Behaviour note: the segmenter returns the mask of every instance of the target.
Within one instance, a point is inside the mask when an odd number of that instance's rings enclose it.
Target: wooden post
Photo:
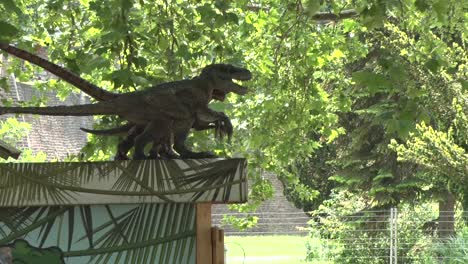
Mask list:
[[[221,229],[217,227],[213,227],[212,230],[212,241],[213,249],[212,253],[213,255],[212,260],[213,258],[213,264],[225,264],[224,261],[224,231]]]
[[[196,264],[213,264],[212,253],[213,252],[211,230],[211,203],[197,203],[196,206]]]

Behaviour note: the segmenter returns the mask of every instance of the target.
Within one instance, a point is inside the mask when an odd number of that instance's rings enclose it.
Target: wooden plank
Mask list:
[[[202,159],[198,160],[145,160],[94,162],[56,162],[34,163],[0,163],[0,189],[4,198],[0,200],[0,207],[25,206],[74,205],[109,204],[120,204],[205,202],[216,203],[239,203],[247,201],[247,164],[245,159]],[[27,195],[17,195],[19,193]]]
[[[212,253],[213,249],[212,245],[211,230],[211,203],[197,203],[196,206],[196,264],[213,264]]]
[[[224,231],[221,229],[217,227],[213,227],[211,232],[213,249],[212,254],[213,264],[224,264]]]

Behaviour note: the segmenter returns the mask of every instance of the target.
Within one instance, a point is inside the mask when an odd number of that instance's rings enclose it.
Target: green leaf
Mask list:
[[[160,38],[162,39],[159,39],[157,43],[159,48],[162,50],[166,50],[169,46],[169,42],[168,39],[164,38]]]
[[[66,68],[73,72],[77,74],[81,73],[81,71],[80,67],[79,67],[76,59],[66,58],[64,60],[66,64]]]
[[[4,77],[0,78],[0,88],[3,90],[8,93],[10,90],[10,86],[8,80],[8,78],[7,77]]]
[[[463,91],[467,91],[468,89],[468,80],[460,79],[459,80],[459,81],[461,84]]]
[[[427,67],[431,72],[436,73],[441,65],[440,61],[435,58],[431,58],[425,63],[425,67]]]
[[[432,6],[434,10],[437,15],[439,22],[446,22],[448,18],[449,10],[449,6],[446,2],[446,0],[438,0],[440,1],[435,1]]]
[[[310,0],[305,3],[305,9],[308,15],[311,16],[315,15],[319,10],[321,6],[321,1],[319,0]]]
[[[214,110],[220,112],[224,112],[226,109],[226,104],[222,102],[213,102],[209,104],[209,107]]]
[[[128,9],[132,8],[133,4],[133,1],[129,0],[122,0],[122,8],[126,10],[130,10]]]
[[[373,178],[373,182],[376,182],[381,181],[385,179],[390,179],[394,177],[390,170],[380,169],[378,175]]]
[[[136,84],[140,86],[148,86],[150,83],[147,79],[142,76],[134,75],[132,77],[131,75],[131,80]]]
[[[94,57],[90,60],[88,62],[85,66],[86,66],[87,72],[90,72],[96,69],[106,68],[109,67],[110,63],[104,58],[100,56],[92,56]]]
[[[114,30],[114,29],[112,30],[107,32],[101,35],[101,40],[104,42],[112,42],[121,40],[123,37],[122,33],[118,30]]]
[[[229,1],[217,0],[215,2],[215,7],[221,11],[222,12],[224,12],[230,8],[230,4]]]
[[[71,94],[71,90],[69,89],[58,89],[56,97],[60,99],[58,100],[65,101],[67,97]]]
[[[196,8],[197,12],[201,15],[202,19],[205,23],[209,24],[211,21],[217,14],[213,9],[210,4],[206,4],[202,6]]]
[[[3,5],[5,9],[6,12],[12,11],[16,13],[18,15],[22,15],[23,13],[21,9],[17,7],[17,6],[13,0],[1,0],[0,3],[0,5]]]
[[[377,28],[382,26],[384,21],[385,21],[386,17],[385,15],[386,7],[385,5],[381,5],[375,4],[370,7],[365,8],[361,13],[363,17],[363,21],[365,25],[369,28]]]
[[[144,57],[138,57],[134,59],[134,63],[136,67],[144,68],[147,67],[148,63],[148,60]]]
[[[227,20],[228,21],[233,23],[237,25],[239,24],[239,20],[238,16],[234,13],[226,13],[225,16]]]
[[[331,54],[331,58],[336,59],[342,58],[344,57],[344,53],[340,50],[339,49],[335,49]]]
[[[346,19],[342,21],[343,25],[343,30],[346,34],[346,32],[350,32],[354,30],[356,27],[357,29],[357,22],[354,20],[350,19]]]
[[[0,20],[0,40],[6,41],[10,39],[11,37],[16,36],[19,32],[19,31],[16,27],[12,25],[7,22],[3,21]]]
[[[116,87],[127,86],[127,87],[131,85],[132,85],[132,79],[133,73],[126,69],[121,69],[123,70],[118,70],[114,71],[110,74],[105,77],[115,83],[114,84]]]
[[[430,7],[427,0],[416,0],[414,4],[415,4],[416,8],[420,11],[426,11]]]
[[[365,71],[361,71],[359,72],[355,72],[352,74],[352,78],[357,84],[365,86],[369,88],[369,92],[372,93],[379,92],[377,91],[388,89],[392,87],[392,83],[383,76],[382,75],[371,72]]]

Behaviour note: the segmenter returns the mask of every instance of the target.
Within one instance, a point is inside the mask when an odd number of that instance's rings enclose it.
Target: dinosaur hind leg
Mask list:
[[[135,138],[144,131],[145,126],[134,126],[133,128],[129,130],[128,135],[120,142],[119,143],[117,148],[117,152],[114,158],[114,160],[127,160],[129,159],[127,155],[130,149],[134,146]]]
[[[160,119],[162,120],[155,120],[148,123],[143,132],[138,135],[135,139],[135,151],[133,159],[137,160],[146,159],[146,156],[144,152],[144,148],[149,142],[153,141],[154,146],[158,147],[165,142],[165,140],[170,134],[172,130],[172,120]]]
[[[188,134],[190,130],[190,125],[189,128],[182,131],[182,129],[179,129],[178,133],[173,136],[175,136],[174,141],[174,149],[180,154],[180,158],[185,159],[195,159],[210,158],[214,158],[217,156],[216,155],[210,152],[194,152],[188,149],[186,145],[185,144]]]
[[[177,159],[181,157],[172,149],[172,142],[173,134],[171,130],[171,133],[167,133],[165,136],[162,140],[161,144],[156,145],[156,141],[153,146],[153,148],[150,153],[150,158],[171,159]]]

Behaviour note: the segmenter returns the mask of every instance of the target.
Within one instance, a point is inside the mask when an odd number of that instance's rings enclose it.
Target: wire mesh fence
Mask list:
[[[305,244],[304,263],[368,263],[372,264],[389,263],[439,263],[468,263],[468,212],[440,212],[431,208],[406,208],[400,209],[393,208],[386,210],[362,211],[353,214],[325,213],[306,215],[299,213],[281,213],[253,214],[259,218],[256,228],[243,231],[228,228],[226,235],[231,236],[245,235],[252,236],[281,235],[304,236],[308,238]]]
[[[305,213],[301,212],[266,212],[264,213],[252,213],[248,214],[240,213],[230,213],[229,216],[235,216],[240,218],[249,216],[250,217],[254,217],[258,220],[255,225],[242,231],[228,224],[223,221],[225,214],[212,214],[212,220],[214,225],[221,226],[224,230],[226,236],[249,236],[272,235],[292,235],[307,236],[309,232],[309,226],[308,222],[312,218]]]
[[[389,263],[393,264],[400,263],[468,263],[468,233],[466,228],[467,212],[445,212],[425,211],[414,212],[408,209],[398,211],[395,207],[388,210],[376,211],[362,211],[353,215],[342,216],[338,215],[322,215],[311,221],[311,236],[316,240],[309,244],[307,261],[326,261],[322,263]],[[439,217],[445,214],[454,217]],[[439,219],[454,219],[449,221]]]

